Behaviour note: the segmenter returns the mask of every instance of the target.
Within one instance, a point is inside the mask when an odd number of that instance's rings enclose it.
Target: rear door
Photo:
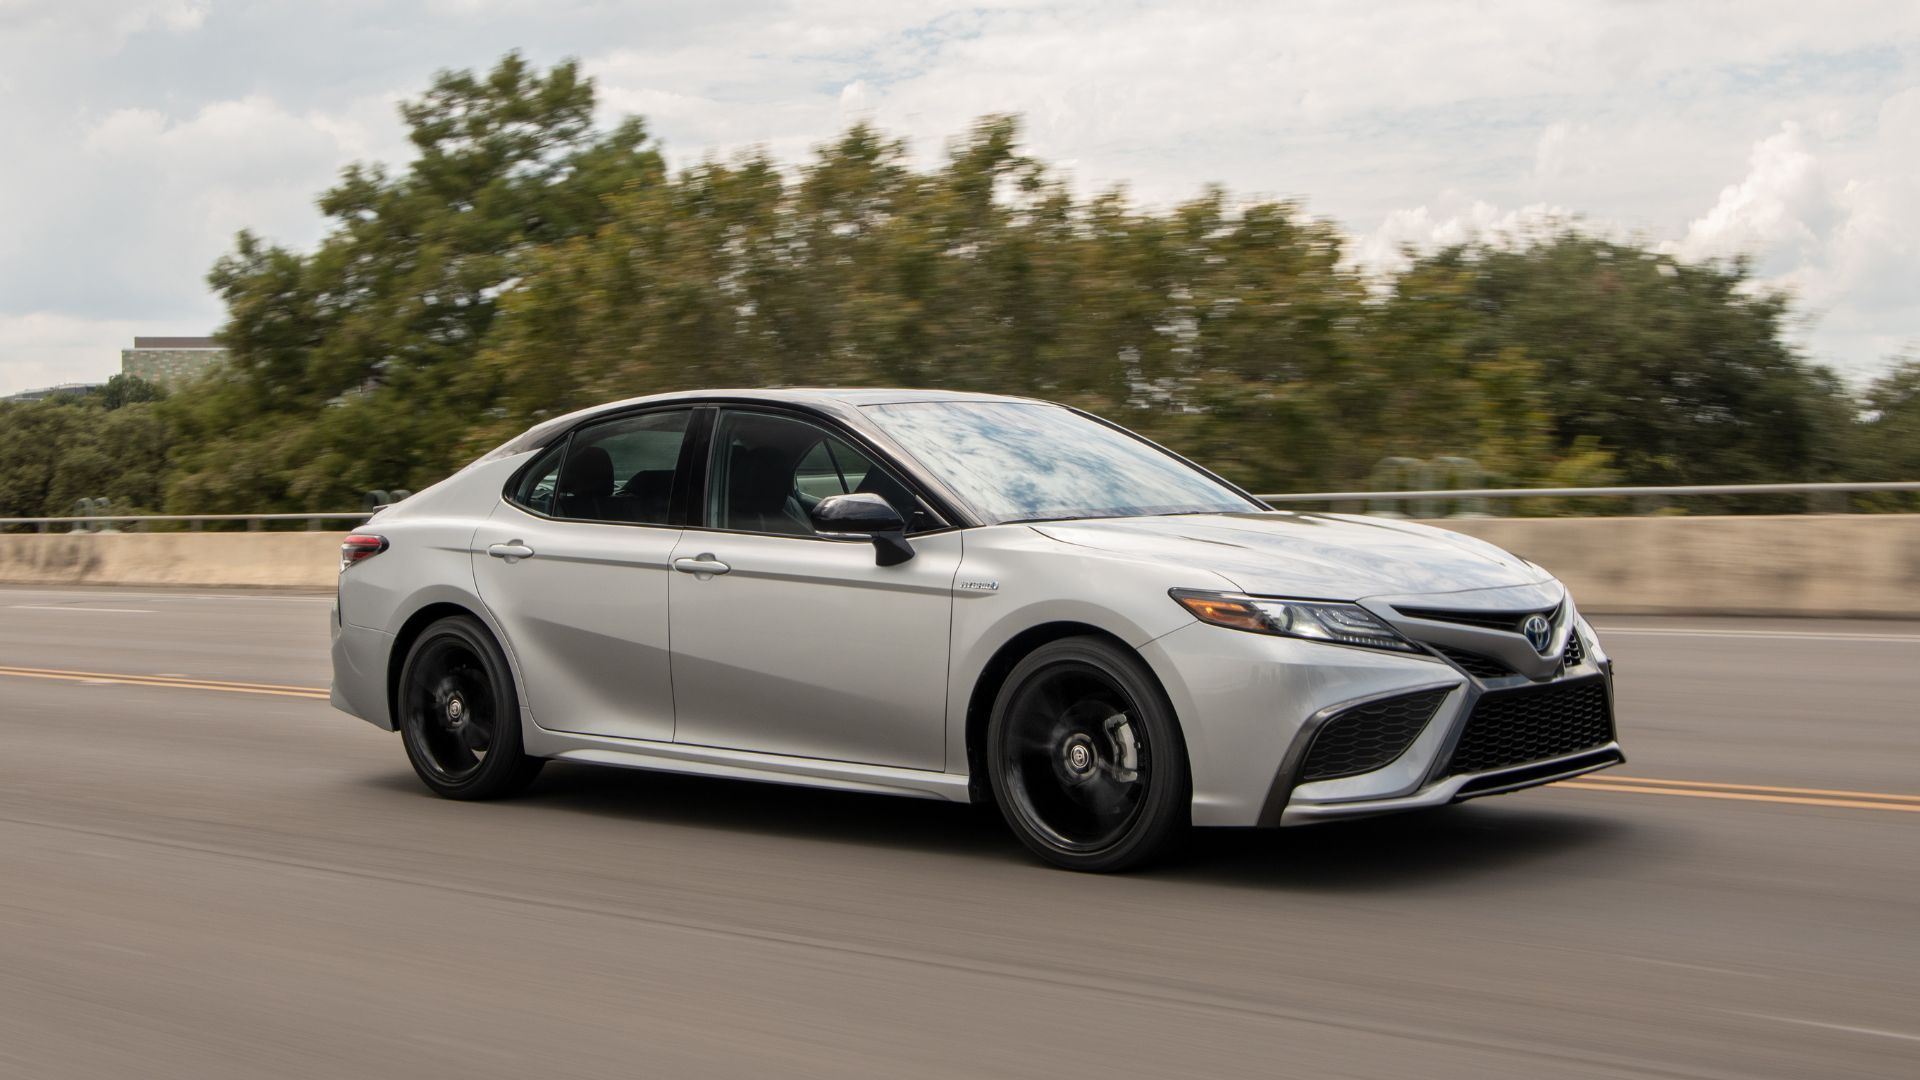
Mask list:
[[[521,668],[523,703],[540,726],[553,730],[665,742],[673,738],[674,714],[668,644],[670,559],[681,532],[687,498],[682,460],[690,452],[693,409],[674,408],[621,416],[582,427],[524,471],[501,504],[475,535],[473,559],[480,594],[502,627]]]
[[[673,552],[677,572],[671,573],[672,672],[679,743],[929,770],[944,768],[946,682],[953,580],[963,548],[961,533],[943,530],[906,484],[830,428],[804,417],[759,409],[721,409],[707,458],[707,491],[699,517],[706,527],[687,529]],[[808,510],[824,496],[853,491],[881,493],[921,530],[908,533],[916,556],[896,566],[878,566],[871,542],[822,539],[811,527]]]

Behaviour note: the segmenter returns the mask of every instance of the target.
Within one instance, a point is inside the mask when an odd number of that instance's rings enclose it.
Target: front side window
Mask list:
[[[715,429],[711,461],[707,524],[716,529],[801,536],[815,536],[811,513],[821,500],[834,495],[864,492],[882,495],[909,523],[909,532],[929,526],[931,521],[909,489],[863,453],[823,427],[796,418],[759,412],[727,410],[721,413]]]
[[[554,481],[549,513],[557,517],[583,520],[662,525],[671,523],[671,495],[691,413],[680,409],[617,418],[583,427],[572,435]]]
[[[1143,441],[1070,410],[1049,404],[1007,401],[935,402],[867,406],[867,414],[926,468],[974,506],[990,523],[1194,513],[1249,512],[1267,509],[1188,464]]]

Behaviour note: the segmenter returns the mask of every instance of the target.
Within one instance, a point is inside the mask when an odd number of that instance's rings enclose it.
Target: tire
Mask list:
[[[1087,872],[1112,872],[1135,868],[1163,853],[1190,823],[1191,784],[1184,742],[1169,702],[1143,663],[1133,653],[1097,637],[1074,637],[1042,645],[1013,668],[997,697],[989,721],[986,759],[994,797],[1009,827],[1034,854],[1058,867]]]
[[[411,645],[401,672],[394,708],[407,755],[419,779],[434,793],[451,799],[480,800],[513,795],[528,786],[545,762],[524,754],[518,699],[505,655],[485,627],[470,616],[453,616],[431,623]]]

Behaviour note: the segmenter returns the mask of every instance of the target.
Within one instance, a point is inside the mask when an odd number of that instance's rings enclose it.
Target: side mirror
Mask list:
[[[890,567],[913,558],[914,550],[904,537],[906,522],[892,504],[879,495],[871,493],[852,493],[829,496],[821,500],[811,513],[814,525],[819,535],[837,539],[870,538],[876,548],[876,560],[879,565]]]

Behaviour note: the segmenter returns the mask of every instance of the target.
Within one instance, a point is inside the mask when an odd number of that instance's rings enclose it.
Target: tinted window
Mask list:
[[[551,514],[561,461],[566,445],[564,439],[543,452],[521,476],[508,495],[510,501],[543,514]]]
[[[810,512],[824,497],[861,491],[880,494],[898,509],[913,531],[933,524],[907,487],[846,442],[820,426],[794,418],[764,413],[723,410],[713,436],[708,522],[713,528],[790,535],[814,535]]]
[[[1180,460],[1125,433],[1058,406],[1017,402],[917,402],[871,406],[867,410],[874,421],[992,522],[1214,512],[1241,512],[1265,509]]]
[[[867,459],[838,438],[827,435],[802,457],[796,470],[795,483],[801,494],[815,499],[858,491],[870,467]]]
[[[551,515],[575,519],[648,524],[671,524],[671,495],[690,414],[684,409],[619,418],[581,428],[572,436],[554,485]]]

